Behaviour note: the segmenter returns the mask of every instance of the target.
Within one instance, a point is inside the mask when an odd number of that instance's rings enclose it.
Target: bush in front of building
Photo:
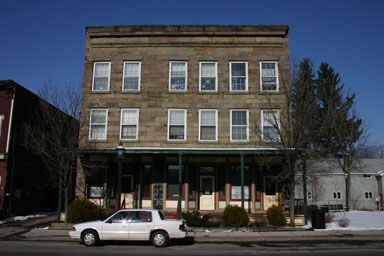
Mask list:
[[[282,226],[286,225],[286,219],[285,217],[283,208],[275,205],[274,205],[267,209],[267,219],[269,224],[271,225],[278,226]]]
[[[77,223],[104,219],[105,215],[102,209],[100,208],[94,203],[87,200],[75,200],[69,204],[66,214],[66,218],[67,222],[76,224]]]
[[[212,217],[210,214],[200,215],[200,213],[198,211],[194,213],[185,212],[187,213],[182,213],[183,217],[184,220],[187,226],[194,227],[211,227],[216,226],[216,223],[212,222]]]
[[[241,227],[246,226],[249,220],[248,218],[248,214],[245,209],[236,205],[232,206],[233,205],[229,205],[227,206],[226,206],[223,213],[223,217],[224,225],[228,227]]]
[[[6,211],[4,209],[0,209],[0,221],[4,220],[7,216]]]

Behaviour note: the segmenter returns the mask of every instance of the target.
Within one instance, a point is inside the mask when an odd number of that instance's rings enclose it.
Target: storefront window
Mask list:
[[[143,181],[143,198],[150,198],[150,194],[151,176],[151,165],[146,165],[144,166]]]
[[[177,165],[170,165],[168,166],[167,179],[168,185],[167,194],[167,198],[172,199],[177,199],[179,196],[179,166]],[[183,184],[185,179],[184,170],[184,166],[182,166],[182,180]]]
[[[241,166],[231,166],[231,181],[230,179],[231,185],[231,199],[242,199],[241,196]],[[248,166],[244,166],[244,199],[249,199],[249,194],[250,180],[249,170]]]
[[[89,196],[92,197],[102,197],[103,195],[103,188],[105,172],[104,168],[96,168],[91,170],[89,178]]]
[[[196,174],[194,170],[195,169],[190,168],[188,171],[189,181],[188,179],[189,187],[189,198],[191,199],[195,199],[196,185]]]

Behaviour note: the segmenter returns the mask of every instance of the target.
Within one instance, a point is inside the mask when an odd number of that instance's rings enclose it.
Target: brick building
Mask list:
[[[43,125],[37,114],[41,109],[41,98],[15,82],[11,80],[2,80],[0,83],[0,208],[4,218],[5,212],[9,215],[20,215],[45,211],[51,211],[57,207],[57,190],[48,177],[48,171],[43,163],[44,159],[36,151],[36,147],[30,144],[36,141],[31,141],[31,133],[38,128],[42,135],[47,128]],[[45,106],[54,107],[48,104]]]
[[[126,207],[158,208],[171,213],[181,206],[183,211],[222,211],[227,204],[242,205],[251,212],[263,211],[272,205],[280,202],[280,187],[274,177],[282,163],[270,156],[278,154],[275,142],[279,140],[278,126],[288,112],[285,94],[289,83],[290,67],[288,40],[288,26],[197,26],[188,25],[184,26],[130,26],[88,27],[86,43],[79,151],[81,155],[77,180],[77,196],[91,199],[107,208]],[[120,163],[117,157],[117,147],[121,143],[125,152]],[[275,168],[264,169],[265,163]]]

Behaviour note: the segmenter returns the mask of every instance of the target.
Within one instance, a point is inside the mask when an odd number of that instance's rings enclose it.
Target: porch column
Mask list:
[[[178,174],[179,180],[178,179],[179,185],[179,189],[178,206],[178,218],[181,219],[182,217],[182,211],[181,213],[182,206],[181,208],[182,200],[182,158],[183,154],[181,153],[178,154],[179,158],[179,176]]]
[[[246,154],[240,154],[241,160],[241,206],[244,210],[245,209],[244,204],[244,196],[245,198],[244,193],[244,155]]]

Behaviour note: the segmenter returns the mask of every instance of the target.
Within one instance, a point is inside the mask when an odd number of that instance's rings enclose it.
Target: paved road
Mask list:
[[[298,243],[236,243],[189,243],[187,242],[175,244],[166,248],[158,249],[153,247],[148,243],[110,243],[97,247],[87,247],[75,242],[58,242],[36,241],[0,241],[0,255],[14,256],[19,255],[39,255],[43,256],[48,255],[113,255],[181,255],[185,256],[192,255],[208,255],[212,256],[219,255],[309,255],[313,256],[318,255],[330,256],[337,255],[347,255],[351,256],[358,255],[371,255],[369,256],[383,255],[384,249],[384,243],[377,242],[371,243],[354,244],[342,243],[335,244],[319,243],[302,244]]]

